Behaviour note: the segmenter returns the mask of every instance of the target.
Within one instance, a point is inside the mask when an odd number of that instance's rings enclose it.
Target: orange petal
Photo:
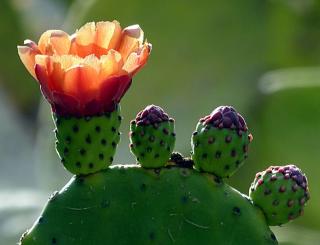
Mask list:
[[[100,72],[99,76],[100,80],[104,80],[108,77],[109,77],[113,75],[123,75],[122,72],[123,61],[121,55],[121,54],[114,50],[109,50],[108,54],[106,55],[101,56],[100,59],[101,65]]]
[[[115,21],[111,22],[105,21],[107,22],[98,22],[96,25],[96,35],[95,44],[98,46],[108,50],[109,49],[115,49],[118,45],[119,41],[121,37],[121,28],[119,22]]]
[[[147,43],[145,43],[141,51],[140,50],[140,54],[136,53],[131,53],[125,63],[123,67],[123,70],[127,71],[129,74],[134,75],[138,70],[144,66],[147,61],[148,58],[151,51],[151,44]]]
[[[123,30],[122,35],[122,39],[121,44],[119,50],[122,55],[123,60],[126,60],[129,55],[133,52],[136,52],[141,47],[143,40],[144,34],[142,30],[139,25],[134,25],[127,27]]]
[[[86,46],[95,43],[95,37],[96,29],[95,24],[94,22],[91,22],[87,23],[78,30],[75,34],[77,44],[84,46]]]
[[[35,63],[35,57],[38,53],[39,52],[30,47],[26,46],[18,46],[18,53],[20,58],[22,62],[25,66],[26,68],[33,77],[36,78],[35,69],[34,71]]]
[[[97,71],[93,68],[87,65],[78,65],[67,70],[65,74],[63,88],[64,92],[73,96],[79,100],[83,102],[87,102],[94,99],[98,97],[98,76]]]
[[[52,55],[55,54],[59,55],[68,54],[68,53],[70,49],[71,42],[70,38],[68,34],[62,31],[58,30],[50,30],[43,33],[40,38],[38,44],[40,51],[44,54]]]

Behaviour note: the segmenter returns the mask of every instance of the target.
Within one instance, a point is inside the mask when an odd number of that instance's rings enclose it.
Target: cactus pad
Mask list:
[[[250,196],[255,204],[263,210],[267,218],[268,225],[280,225],[285,223],[302,215],[305,204],[310,199],[306,176],[302,173],[300,169],[293,165],[288,165],[286,166],[272,166],[263,172],[257,173],[255,179],[250,188]]]
[[[248,155],[248,146],[252,139],[252,137],[249,133],[245,122],[241,115],[235,111],[234,107],[228,106],[220,106],[214,110],[211,114],[201,119],[197,125],[196,130],[192,136],[192,147],[193,153],[192,157],[195,163],[195,167],[199,170],[215,174],[220,177],[229,177],[240,167]]]
[[[21,245],[34,245],[55,244],[60,245],[121,244],[185,244],[240,244],[252,245],[277,244],[276,238],[266,224],[264,214],[249,201],[247,197],[243,195],[212,175],[185,168],[172,167],[153,170],[136,167],[115,166],[91,175],[83,176],[75,176],[62,190],[51,197],[40,217],[22,239]]]
[[[112,112],[97,116],[76,118],[78,117],[66,117],[54,115],[54,120],[56,127],[55,133],[56,135],[56,148],[62,163],[68,171],[74,174],[86,174],[93,173],[106,168],[112,163],[116,148],[120,138],[119,126],[121,121],[120,109],[117,105],[117,109]]]
[[[130,147],[132,153],[136,156],[137,160],[143,167],[148,168],[156,168],[161,167],[165,165],[169,159],[174,147],[175,139],[174,124],[174,120],[167,115],[160,106],[150,105],[145,108],[145,109],[138,113],[136,119],[131,122],[131,127],[130,138],[131,142]]]

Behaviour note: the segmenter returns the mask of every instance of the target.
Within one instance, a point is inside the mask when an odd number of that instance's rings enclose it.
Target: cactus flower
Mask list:
[[[25,40],[23,47],[18,45],[18,51],[20,58],[27,69],[34,78],[38,80],[43,94],[51,105],[53,111],[59,115],[68,116],[90,116],[113,111],[115,107],[130,86],[133,75],[146,63],[151,50],[151,45],[147,42],[143,42],[144,34],[139,25],[134,25],[121,29],[120,25],[117,21],[107,22],[91,22],[86,24],[70,36],[66,32],[59,30],[50,30],[43,33],[40,38],[38,44],[30,40]]]

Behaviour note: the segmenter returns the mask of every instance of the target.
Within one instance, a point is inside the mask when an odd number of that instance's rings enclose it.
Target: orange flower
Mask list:
[[[38,45],[34,42],[29,40],[25,41],[23,46],[18,46],[18,51],[20,58],[25,66],[32,76],[38,80],[43,94],[51,105],[54,112],[60,115],[79,116],[89,116],[111,111],[120,100],[131,84],[131,80],[133,76],[146,62],[151,50],[151,46],[148,42],[143,43],[143,32],[139,25],[132,25],[122,30],[118,21],[107,22],[92,22],[86,24],[78,30],[71,36],[64,32],[59,30],[50,30],[43,33],[40,38]]]

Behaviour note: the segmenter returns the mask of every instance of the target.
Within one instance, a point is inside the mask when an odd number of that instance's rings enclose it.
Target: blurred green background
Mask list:
[[[319,189],[320,181],[320,72],[320,2],[316,0],[204,0],[192,1],[174,0],[150,1],[142,0],[130,1],[86,0],[0,0],[0,123],[0,245],[15,244],[25,228],[30,227],[51,193],[64,185],[70,177],[62,167],[54,150],[54,138],[49,105],[41,99],[37,84],[27,72],[18,58],[16,46],[28,38],[37,41],[41,33],[48,29],[63,29],[70,33],[88,21],[109,20],[118,19],[123,27],[137,23],[142,26],[146,37],[153,45],[152,54],[147,65],[134,79],[133,85],[122,101],[122,113],[125,119],[122,126],[122,137],[115,163],[135,163],[128,149],[128,134],[129,122],[139,110],[152,103],[162,106],[176,121],[177,140],[176,149],[188,156],[191,149],[190,136],[199,118],[211,112],[216,106],[227,104],[235,106],[245,117],[254,137],[248,161],[228,182],[244,193],[248,192],[249,185],[256,173],[270,165],[296,163],[309,177],[311,199],[305,210],[305,215],[297,220],[282,227],[273,228],[281,244],[292,245],[311,245],[320,244],[320,193]]]

